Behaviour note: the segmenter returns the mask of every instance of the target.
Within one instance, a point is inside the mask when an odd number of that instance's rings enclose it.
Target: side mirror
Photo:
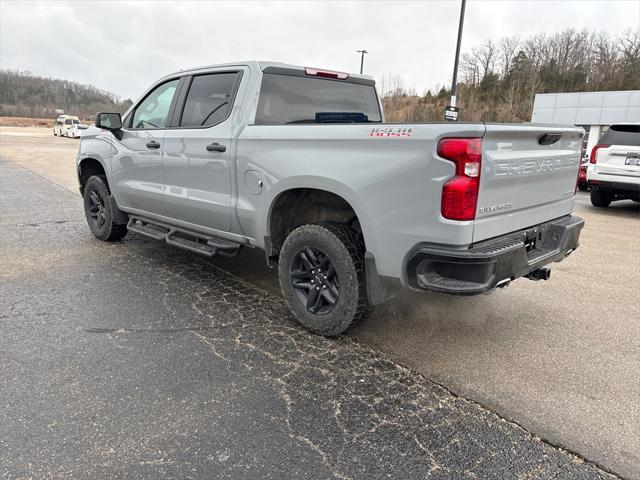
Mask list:
[[[95,126],[99,128],[104,129],[111,131],[114,136],[119,140],[121,140],[123,135],[122,126],[122,121],[120,113],[114,113],[98,112],[96,116]]]
[[[122,128],[122,124],[121,115],[118,113],[109,113],[102,112],[98,113],[97,112],[95,126],[99,128],[114,131],[120,130]]]

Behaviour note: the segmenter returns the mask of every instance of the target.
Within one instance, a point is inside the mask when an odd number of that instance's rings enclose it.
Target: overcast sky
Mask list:
[[[0,5],[0,66],[30,71],[35,74],[80,81],[134,99],[157,78],[182,68],[239,60],[262,59],[355,72],[359,70],[359,49],[365,48],[370,52],[365,61],[365,72],[379,79],[387,72],[399,73],[407,87],[415,87],[418,92],[449,82],[452,75],[460,0],[405,1],[393,0],[367,2],[363,1],[206,1],[188,2],[62,1],[41,2],[1,0]],[[566,28],[594,28],[614,35],[640,25],[640,0],[468,0],[462,46],[464,51],[487,40],[506,36],[556,32]]]

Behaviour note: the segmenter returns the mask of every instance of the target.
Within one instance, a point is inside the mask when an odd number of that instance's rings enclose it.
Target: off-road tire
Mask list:
[[[309,330],[327,337],[335,337],[347,331],[366,319],[372,310],[367,300],[366,281],[364,267],[364,246],[348,225],[332,222],[303,225],[290,232],[281,249],[278,267],[280,284],[284,299],[300,323]],[[292,283],[291,271],[295,257],[306,247],[321,249],[333,264],[338,280],[339,297],[332,310],[324,314],[315,314],[308,310],[297,295]]]
[[[607,207],[611,204],[612,199],[611,195],[607,193],[600,190],[591,190],[590,195],[590,199],[593,206],[598,207]]]
[[[99,239],[105,241],[114,241],[123,238],[127,232],[127,228],[125,224],[114,224],[109,197],[110,193],[106,177],[102,175],[94,175],[89,178],[85,184],[83,197],[84,203],[85,216],[90,229],[94,236]],[[91,198],[96,198],[93,193],[97,194],[102,206],[101,213],[102,223],[99,224],[92,215],[96,214],[90,210],[95,206]]]

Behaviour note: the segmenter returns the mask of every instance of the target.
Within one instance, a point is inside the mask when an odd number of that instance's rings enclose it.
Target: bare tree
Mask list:
[[[508,73],[511,67],[514,58],[518,51],[521,42],[519,37],[514,36],[512,37],[504,37],[499,40],[498,45],[500,60],[500,72],[504,75]]]

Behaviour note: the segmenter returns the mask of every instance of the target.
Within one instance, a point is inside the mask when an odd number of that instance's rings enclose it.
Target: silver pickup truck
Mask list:
[[[368,316],[373,306],[392,296],[400,286],[450,294],[469,295],[491,292],[522,276],[535,280],[550,278],[547,264],[562,260],[576,248],[583,221],[572,214],[583,130],[574,127],[469,123],[386,124],[372,77],[268,62],[250,61],[180,71],[160,79],[145,92],[123,117],[116,113],[98,113],[95,126],[84,132],[77,157],[77,172],[88,224],[94,236],[104,241],[119,240],[130,230],[206,256],[236,256],[243,246],[264,249],[269,266],[277,266],[283,295],[299,322],[316,333],[337,336]]]

